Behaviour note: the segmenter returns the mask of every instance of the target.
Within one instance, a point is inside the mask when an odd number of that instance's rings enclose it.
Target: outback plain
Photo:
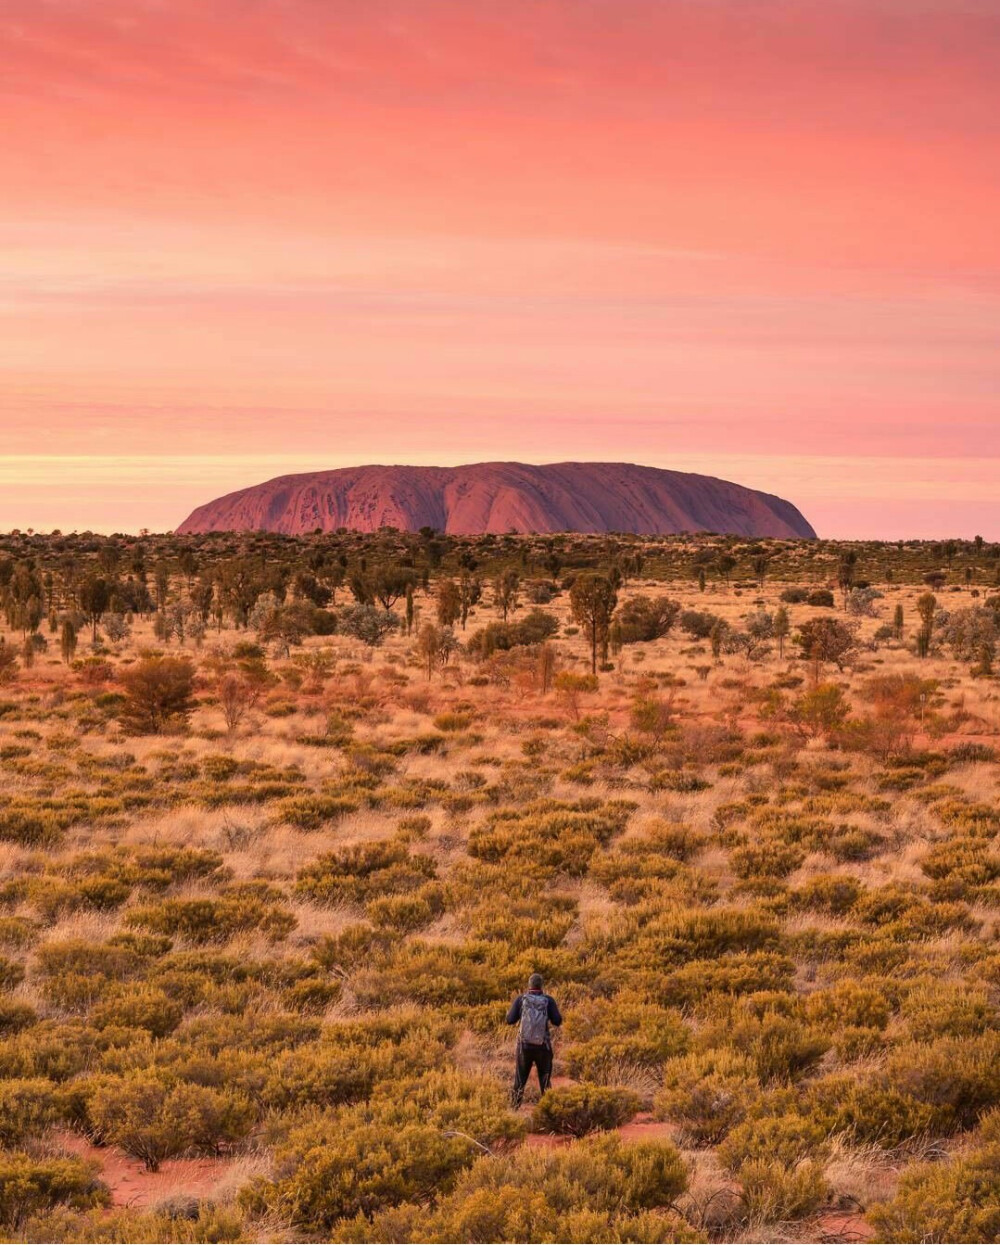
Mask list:
[[[8,1241],[991,1241],[1000,1234],[1000,829],[999,546],[985,542],[851,543],[686,537],[445,537],[429,530],[287,538],[263,535],[100,537],[15,533],[0,539],[0,1230]],[[509,1106],[514,1039],[504,1012],[536,970],[563,1010],[552,1092]]]

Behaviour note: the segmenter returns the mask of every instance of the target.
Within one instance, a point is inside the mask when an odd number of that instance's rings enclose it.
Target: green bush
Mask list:
[[[657,974],[664,1002],[679,1006],[697,1006],[720,996],[742,996],[764,991],[791,991],[795,964],[789,957],[772,952],[739,952],[720,956],[713,960],[699,960],[682,966],[666,974]]]
[[[481,1151],[465,1137],[440,1129],[432,1118],[424,1122],[388,1123],[360,1106],[318,1117],[292,1130],[276,1151],[273,1178],[253,1180],[240,1194],[240,1202],[252,1215],[272,1214],[291,1224],[295,1230],[328,1235],[338,1221],[360,1215],[369,1217],[405,1202],[418,1201],[433,1193],[446,1194],[460,1171],[475,1161]]]
[[[819,990],[808,996],[805,1006],[806,1017],[821,1028],[832,1029],[835,1035],[843,1027],[850,1027],[880,1030],[886,1029],[891,1017],[891,1008],[885,996],[885,991],[875,986],[867,986],[852,980],[847,980],[827,989]]]
[[[919,1163],[903,1171],[896,1194],[885,1203],[875,1205],[867,1214],[879,1242],[957,1241],[987,1244],[1000,1240],[1000,1139],[996,1137],[995,1116],[987,1122],[982,1134],[970,1148],[944,1163]]]
[[[248,1100],[238,1095],[183,1081],[174,1083],[150,1075],[148,1069],[119,1076],[95,1076],[83,1085],[87,1126],[92,1135],[107,1144],[114,1144],[155,1172],[164,1159],[191,1152],[217,1153],[220,1147],[244,1139],[255,1122],[256,1113]]]
[[[810,1085],[807,1097],[812,1116],[832,1134],[845,1134],[858,1144],[873,1144],[889,1149],[932,1133],[936,1123],[935,1107],[885,1085],[879,1078],[867,1079],[856,1073],[842,1073],[823,1078]]]
[[[821,1165],[811,1160],[803,1160],[791,1168],[769,1159],[759,1159],[743,1163],[738,1173],[746,1215],[752,1225],[801,1219],[817,1210],[829,1196],[830,1188]]]
[[[909,1044],[893,1051],[885,1066],[886,1085],[933,1108],[935,1129],[940,1132],[973,1127],[985,1113],[1000,1105],[1000,1033],[990,1032],[971,1037],[944,1037],[929,1045]]]
[[[23,1146],[43,1133],[58,1117],[59,1112],[53,1084],[44,1078],[26,1079],[0,1079],[0,1147],[15,1149]]]
[[[568,1074],[577,1079],[608,1084],[623,1067],[636,1066],[659,1067],[665,1060],[682,1053],[688,1046],[689,1032],[678,1013],[649,1004],[640,996],[623,991],[608,999],[600,999],[575,1007],[566,1027],[567,1045],[562,1053]]]
[[[453,1191],[428,1208],[410,1206],[384,1211],[369,1219],[360,1215],[341,1224],[331,1238],[337,1241],[363,1242],[484,1241],[511,1242],[554,1240],[570,1242],[695,1242],[707,1239],[675,1212],[662,1209],[683,1192],[687,1181],[683,1163],[673,1146],[661,1143],[624,1144],[614,1135],[587,1139],[560,1150],[522,1149],[478,1163],[460,1176]]]
[[[972,1037],[997,1028],[997,1011],[986,991],[944,982],[933,982],[909,993],[902,1005],[901,1014],[909,1035],[915,1041],[925,1043],[941,1038]]]
[[[750,1059],[762,1083],[793,1081],[812,1071],[833,1043],[833,1036],[818,1027],[808,1024],[795,1015],[785,1015],[769,1007],[756,1015],[748,1008],[742,1007],[734,1011],[711,1032],[717,1045],[724,1042]]]
[[[410,853],[406,844],[398,840],[386,840],[349,847],[321,855],[299,872],[295,887],[296,893],[315,902],[333,905],[345,903],[365,903],[382,896],[415,891],[436,876],[436,866],[430,856]]]
[[[693,1053],[664,1063],[662,1086],[653,1100],[656,1117],[677,1124],[682,1141],[701,1146],[716,1145],[753,1110],[762,1092],[754,1065],[749,1057],[724,1049]]]
[[[180,936],[197,943],[226,941],[238,934],[250,931],[262,934],[274,942],[281,941],[296,925],[296,917],[281,904],[283,893],[265,883],[249,882],[227,886],[221,890],[218,898],[185,900],[169,899],[129,912],[126,917],[126,924],[171,936]]]
[[[577,1085],[551,1090],[542,1096],[535,1108],[532,1118],[532,1131],[581,1137],[589,1133],[617,1128],[635,1115],[641,1105],[638,1095],[628,1090],[595,1085]]]
[[[98,1165],[75,1158],[39,1158],[27,1153],[0,1150],[0,1228],[18,1235],[29,1218],[62,1204],[78,1211],[109,1204],[111,1200],[109,1190],[97,1180]]]
[[[583,875],[594,852],[622,830],[634,806],[622,802],[603,804],[598,801],[582,801],[576,804],[550,800],[513,809],[502,809],[488,817],[486,821],[473,827],[467,844],[470,856],[489,862],[507,861],[513,868],[564,872],[574,876]]]
[[[341,796],[311,794],[296,796],[282,801],[278,808],[277,819],[307,831],[317,830],[358,810],[360,806],[359,800]]]
[[[131,984],[110,990],[91,1013],[91,1021],[97,1029],[105,1029],[113,1026],[146,1030],[152,1037],[161,1038],[176,1030],[184,1013],[181,1004],[172,999],[161,989],[145,985]]]
[[[791,893],[793,907],[839,917],[849,913],[864,890],[856,878],[846,875],[831,874],[814,877]]]
[[[19,1235],[22,1241],[39,1245],[55,1241],[68,1245],[116,1245],[129,1242],[169,1242],[173,1245],[216,1245],[253,1240],[246,1234],[242,1218],[234,1209],[183,1198],[164,1201],[152,1210],[118,1208],[108,1211],[71,1211],[61,1208],[28,1218]]]

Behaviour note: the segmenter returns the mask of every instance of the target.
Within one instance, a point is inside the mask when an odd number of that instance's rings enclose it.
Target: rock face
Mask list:
[[[780,498],[712,477],[620,463],[569,463],[553,464],[485,463],[446,468],[407,466],[367,466],[285,476],[223,496],[196,509],[176,530],[180,533],[238,530],[262,530],[298,535],[341,528],[370,532],[386,526],[414,532],[425,526],[453,534],[553,532],[667,534],[702,531],[757,537],[814,537],[816,533],[794,505]]]

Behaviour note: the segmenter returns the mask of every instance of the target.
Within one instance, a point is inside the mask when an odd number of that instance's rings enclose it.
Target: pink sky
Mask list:
[[[1000,4],[984,0],[150,0],[2,0],[0,33],[0,528],[169,529],[207,497],[284,472],[359,462],[615,459],[712,472],[790,497],[825,535],[1000,537]]]

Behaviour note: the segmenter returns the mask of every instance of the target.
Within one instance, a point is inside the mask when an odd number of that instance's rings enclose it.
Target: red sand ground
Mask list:
[[[78,1135],[68,1132],[59,1134],[59,1142],[65,1150],[81,1157],[96,1161],[101,1167],[100,1178],[110,1187],[115,1206],[149,1207],[165,1199],[178,1196],[209,1198],[227,1178],[233,1165],[233,1160],[210,1158],[164,1160],[158,1172],[147,1172],[141,1164],[129,1158],[116,1148],[94,1146]]]

